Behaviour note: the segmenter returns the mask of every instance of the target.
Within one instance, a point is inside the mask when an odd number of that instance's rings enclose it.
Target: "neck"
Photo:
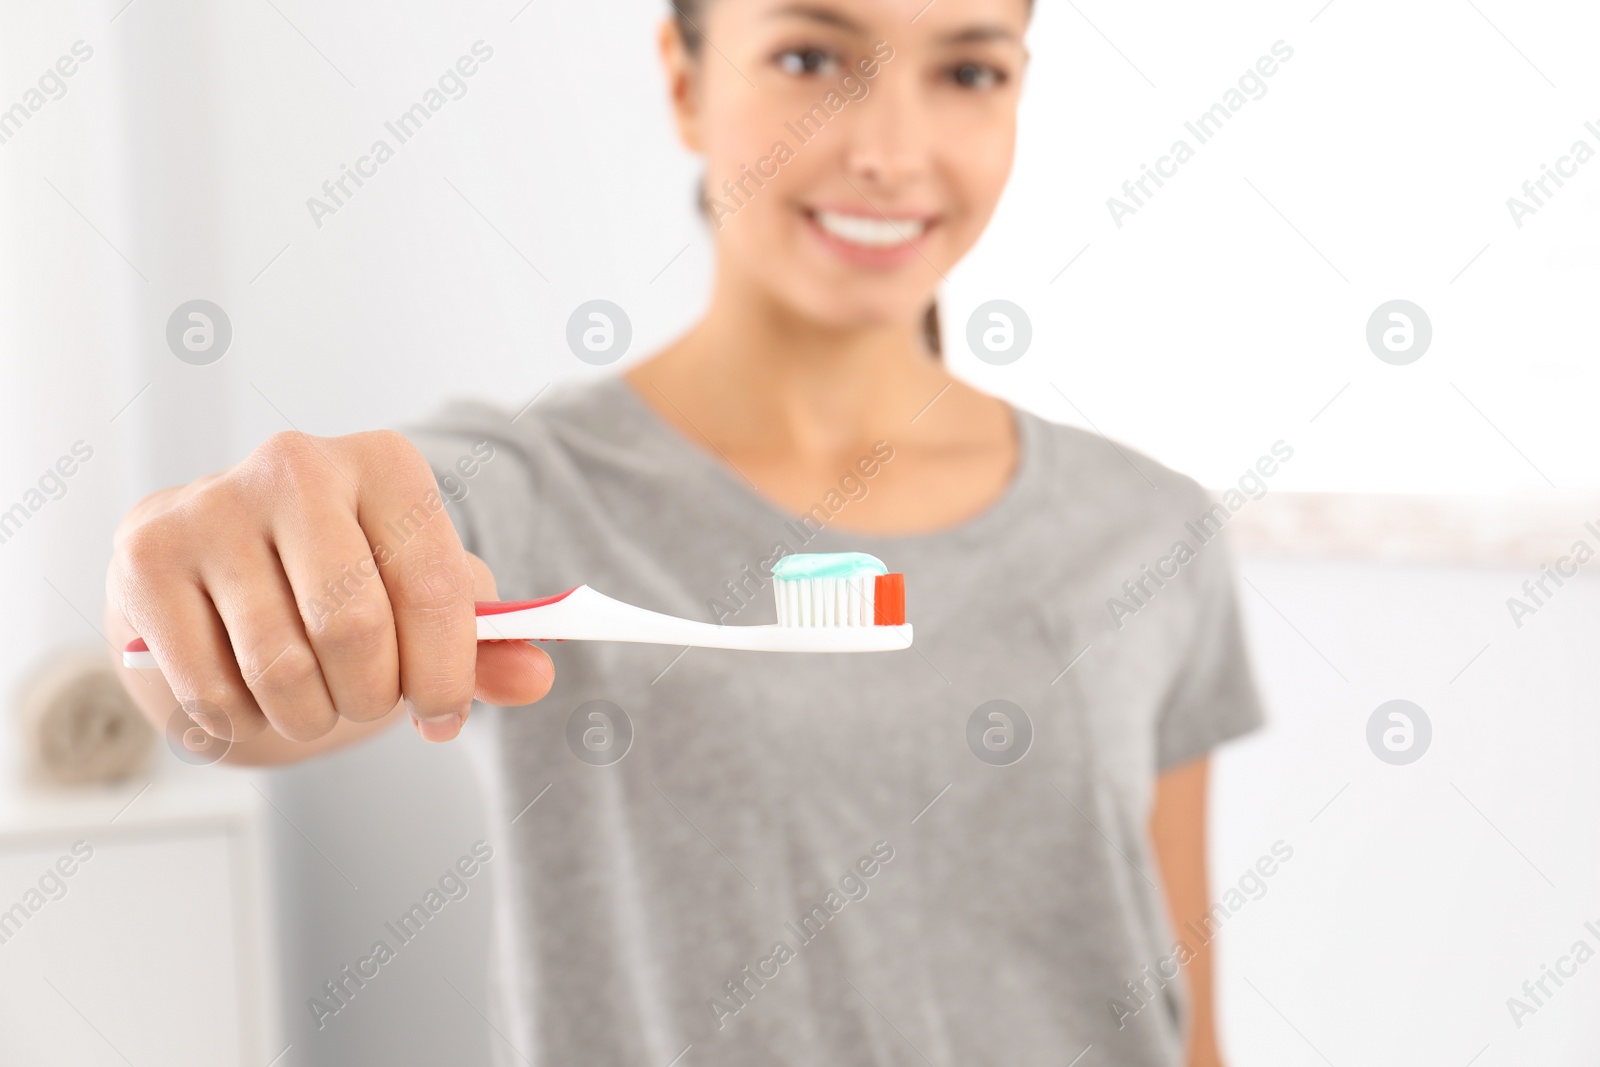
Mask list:
[[[720,272],[707,313],[691,331],[657,356],[629,373],[644,394],[668,405],[718,445],[748,450],[820,455],[852,449],[893,429],[903,432],[909,419],[951,379],[923,344],[920,322],[840,329],[807,318],[766,291]]]

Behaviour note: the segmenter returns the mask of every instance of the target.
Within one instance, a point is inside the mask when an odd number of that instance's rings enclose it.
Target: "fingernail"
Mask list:
[[[214,709],[207,706],[196,706],[199,702],[185,702],[184,711],[192,721],[212,737],[223,740],[232,739],[231,721],[218,709]]]
[[[415,729],[422,738],[430,742],[442,742],[451,740],[458,734],[464,721],[464,715],[460,713],[450,714],[432,718],[423,718],[417,715],[414,705],[407,701],[408,708]]]
[[[459,734],[463,721],[462,715],[457,714],[440,718],[424,720],[416,719],[418,731],[425,740],[432,742],[442,742],[451,740]]]

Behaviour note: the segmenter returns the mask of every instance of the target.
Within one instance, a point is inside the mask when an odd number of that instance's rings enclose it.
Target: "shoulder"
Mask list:
[[[579,382],[556,382],[525,396],[502,400],[482,398],[459,398],[444,403],[425,419],[407,428],[410,433],[482,438],[535,462],[563,448],[590,449],[609,445],[626,447],[637,438],[640,427],[637,401],[628,395],[629,386],[619,377],[611,376]]]
[[[1208,632],[1235,627],[1238,571],[1234,560],[1232,518],[1267,492],[1270,476],[1294,451],[1278,441],[1234,481],[1214,491],[1146,453],[1097,433],[1019,412],[1035,447],[1036,502],[1059,558],[1042,560],[1038,573],[1060,578],[1065,596],[1082,621],[1152,665],[1171,658],[1171,650],[1207,647],[1196,642],[1237,640],[1233,634],[1207,637]]]
[[[1030,457],[1047,508],[1067,510],[1078,520],[1092,519],[1110,535],[1164,534],[1174,532],[1212,506],[1211,493],[1194,478],[1129,445],[1094,431],[1059,423],[1021,409],[1014,409],[1024,441],[1035,453]]]

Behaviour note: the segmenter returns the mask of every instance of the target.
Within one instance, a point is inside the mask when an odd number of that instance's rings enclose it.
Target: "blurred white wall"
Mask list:
[[[1591,1063],[1600,1058],[1600,976],[1592,960],[1561,987],[1546,979],[1547,1000],[1517,1025],[1506,1004],[1528,979],[1537,983],[1580,938],[1599,949],[1600,894],[1600,779],[1593,764],[1600,749],[1600,664],[1590,651],[1600,642],[1600,576],[1570,581],[1518,630],[1504,605],[1536,568],[1428,566],[1247,558],[1242,569],[1247,632],[1271,720],[1267,729],[1225,750],[1216,767],[1211,878],[1216,900],[1241,882],[1280,839],[1294,852],[1222,925],[1220,998],[1224,1033],[1235,1067],[1309,1067],[1443,1063],[1492,1067]],[[1420,760],[1400,767],[1383,763],[1368,748],[1365,726],[1378,705],[1397,698],[1417,704],[1432,723],[1432,741]]]
[[[111,526],[139,495],[232,462],[270,432],[290,426],[323,435],[407,421],[451,394],[519,401],[556,379],[595,374],[564,349],[566,315],[581,301],[604,296],[628,309],[641,355],[687,326],[704,298],[710,243],[688,206],[696,165],[674,146],[652,48],[658,0],[358,5],[11,0],[0,12],[0,108],[14,103],[79,39],[95,54],[0,152],[0,508],[14,501],[77,439],[92,443],[96,457],[0,551],[0,685],[10,687],[35,655],[64,642],[93,642]],[[1039,5],[1017,175],[990,232],[944,291],[946,337],[959,338],[972,308],[998,295],[1024,306],[1034,323],[1033,349],[1015,365],[994,368],[957,349],[950,362],[976,382],[1060,421],[1092,425],[1212,484],[1225,485],[1279,437],[1297,448],[1274,489],[1449,492],[1595,490],[1591,440],[1598,370],[1592,300],[1600,258],[1600,162],[1589,165],[1519,230],[1504,203],[1600,118],[1594,8],[1568,2],[1393,6],[1257,2],[1215,6]],[[1592,734],[1592,589],[1508,653],[1439,688],[1478,647],[1475,611],[1499,612],[1518,575],[1253,563],[1244,570],[1347,671],[1349,684],[1326,676],[1274,613],[1251,608],[1251,631],[1276,716],[1273,731],[1227,757],[1220,791],[1219,880],[1283,835],[1303,861],[1225,939],[1229,1028],[1239,1064],[1318,1062],[1282,1024],[1289,1018],[1337,1062],[1463,1061],[1490,1042],[1480,1066],[1577,1055],[1584,992],[1511,1032],[1501,1001],[1556,953],[1592,888],[1593,792],[1572,754]],[[352,935],[418,888],[483,832],[469,773],[452,750],[424,750],[401,735],[276,778],[287,952],[282,1000],[298,1064],[349,1062],[356,1047],[473,1060],[492,1037],[439,976],[482,1007],[483,893],[458,914],[459,928],[337,1024],[313,1035],[302,1007]],[[1105,204],[1280,39],[1295,50],[1267,88],[1120,230]],[[480,39],[494,54],[422,131],[319,228],[305,204]],[[1364,755],[1356,728],[1379,697],[1422,693],[1441,701],[1439,759],[1398,770]],[[1434,320],[1433,350],[1408,368],[1381,364],[1364,346],[1366,317],[1396,296],[1422,304]],[[223,306],[235,332],[226,357],[203,368],[174,359],[163,334],[173,308],[199,297]],[[1462,804],[1452,781],[1543,866],[1559,890],[1532,879]],[[316,847],[361,869],[359,893],[330,872]],[[1350,789],[1311,825],[1310,814],[1347,779]],[[1245,976],[1282,1014],[1251,1001]]]

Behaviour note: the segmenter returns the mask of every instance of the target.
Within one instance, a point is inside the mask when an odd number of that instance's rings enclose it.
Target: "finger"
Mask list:
[[[534,703],[548,694],[554,682],[553,665],[547,653],[535,645],[518,641],[482,642],[479,647],[476,664],[476,698],[486,703],[504,707],[517,707]]]
[[[231,557],[224,574],[219,567],[206,575],[207,587],[228,634],[239,672],[267,720],[280,735],[293,741],[312,741],[330,732],[339,717],[323,680],[320,665],[302,625],[291,587],[275,553],[264,543],[243,558]]]
[[[554,681],[553,663],[543,649],[523,641],[485,641],[478,645],[475,678],[475,696],[486,703],[507,707],[527,705],[542,699],[549,691]],[[468,563],[473,576],[474,600],[489,601],[498,599],[495,582],[489,568],[481,559],[469,554]]]
[[[397,436],[398,446],[365,453],[357,518],[371,546],[393,613],[398,646],[400,688],[423,737],[431,741],[449,740],[457,734],[470,709],[477,652],[476,627],[471,576],[465,552],[449,518],[429,467],[416,449]]]
[[[123,581],[118,598],[121,612],[132,629],[143,637],[178,705],[211,736],[235,742],[258,736],[269,724],[239,671],[226,628],[203,587],[194,578],[184,578],[135,565],[130,568],[135,574],[152,576]]]
[[[393,612],[367,537],[356,520],[348,499],[326,497],[303,501],[301,508],[280,512],[271,534],[332,705],[340,716],[359,722],[367,722],[386,716],[400,700],[399,652]]]

